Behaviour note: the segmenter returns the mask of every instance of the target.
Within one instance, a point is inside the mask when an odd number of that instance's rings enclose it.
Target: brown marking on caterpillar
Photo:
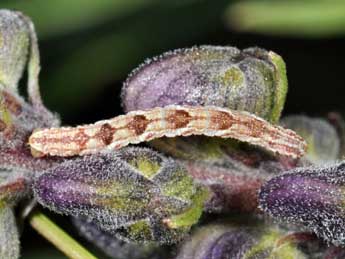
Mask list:
[[[109,145],[112,141],[113,139],[113,135],[115,131],[115,129],[108,123],[104,123],[101,127],[99,131],[94,137],[96,138],[100,138],[105,145]]]
[[[134,144],[166,136],[170,137],[196,135],[204,135],[212,137],[231,138],[265,148],[269,151],[294,158],[299,158],[306,152],[306,143],[302,138],[292,131],[270,123],[252,114],[242,111],[237,111],[216,107],[171,106],[161,108],[154,108],[150,110],[129,112],[127,115],[122,115],[109,120],[101,121],[91,125],[79,126],[75,128],[68,127],[37,130],[29,137],[29,144],[32,150],[47,155],[67,156],[91,154],[104,150],[112,150],[121,148],[129,144]]]
[[[212,125],[216,128],[214,129],[224,130],[230,128],[233,123],[234,119],[231,115],[225,112],[218,112],[218,113],[210,117],[211,126]]]
[[[144,115],[135,115],[132,119],[127,125],[128,129],[129,129],[135,132],[136,135],[140,135],[145,132],[146,128],[150,122],[149,119],[148,121]]]
[[[68,139],[70,138],[66,138],[63,140],[67,143],[71,142],[71,140],[75,142],[79,145],[82,150],[86,148],[86,145],[90,138],[85,132],[86,131],[82,128],[80,128],[79,127],[78,132],[74,137],[75,138]],[[100,131],[102,129],[101,127]]]
[[[183,110],[175,110],[177,111],[173,111],[167,116],[166,121],[170,126],[173,129],[177,129],[186,127],[190,122],[192,119],[192,118],[187,111]]]
[[[21,113],[22,109],[22,107],[20,103],[11,95],[7,92],[6,91],[2,91],[1,95],[2,95],[4,103],[7,109],[12,113],[16,115],[19,115]]]
[[[248,128],[250,129],[250,135],[253,137],[257,138],[261,137],[262,133],[262,129],[266,128],[265,127],[264,123],[261,121],[253,121],[247,122],[249,121],[246,121],[242,123]],[[268,133],[272,133],[271,131]]]

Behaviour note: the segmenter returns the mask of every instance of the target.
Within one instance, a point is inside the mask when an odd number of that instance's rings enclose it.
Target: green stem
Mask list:
[[[61,251],[67,256],[72,259],[98,259],[89,252],[76,241],[72,238],[64,231],[60,228],[46,216],[42,212],[38,211],[34,211],[29,217],[29,221],[32,227],[39,233],[48,240],[56,247]]]

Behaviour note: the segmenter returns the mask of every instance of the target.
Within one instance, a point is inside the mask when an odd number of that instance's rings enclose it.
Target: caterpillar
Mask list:
[[[214,136],[224,138],[231,138],[265,148],[269,151],[294,158],[300,158],[306,151],[306,142],[293,131],[270,123],[254,115],[244,111],[239,111],[210,106],[185,106],[171,105],[161,108],[159,107],[147,110],[134,111],[106,120],[99,121],[93,124],[74,127],[48,128],[35,130],[29,138],[29,144],[33,156],[38,157],[47,155],[67,157],[68,156],[92,154],[97,152],[118,149],[129,144],[134,144],[162,137],[170,137],[196,135]]]

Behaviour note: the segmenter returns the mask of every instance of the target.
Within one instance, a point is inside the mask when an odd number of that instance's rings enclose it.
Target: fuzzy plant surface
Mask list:
[[[298,168],[274,178],[264,184],[260,191],[259,198],[261,208],[273,216],[294,223],[300,223],[316,233],[320,237],[338,246],[345,244],[345,238],[344,234],[345,228],[345,222],[343,204],[344,198],[345,166],[344,161],[335,165],[319,167],[308,167]]]
[[[139,148],[125,148],[116,153],[93,155],[68,160],[45,172],[36,179],[34,185],[35,196],[40,203],[56,212],[69,215],[86,217],[94,222],[101,228],[124,240],[140,242],[148,242],[153,241],[166,244],[175,243],[181,239],[198,220],[202,212],[204,203],[208,196],[207,188],[195,185],[192,178],[183,167],[171,159],[166,158],[151,150]]]
[[[300,246],[309,241],[318,252],[324,252],[324,248],[319,247],[313,236],[302,232],[290,232],[270,222],[265,222],[256,218],[251,218],[244,215],[237,215],[224,220],[219,220],[196,229],[192,234],[189,240],[179,247],[176,259],[187,259],[191,258],[200,259],[244,258],[249,259],[262,259],[266,258],[289,259],[302,259],[309,258],[309,253]]]
[[[30,150],[30,136],[39,129],[55,128],[66,146],[70,144],[81,145],[95,128],[83,128],[73,140],[60,125],[59,117],[44,106],[40,96],[38,80],[40,61],[35,29],[29,18],[18,12],[0,9],[0,140],[0,259],[20,258],[20,227],[24,220],[71,259],[93,259],[97,258],[41,212],[46,209],[69,217],[80,235],[111,258],[177,258],[223,259],[230,258],[341,258],[345,251],[343,198],[344,162],[335,162],[344,154],[344,141],[345,123],[338,114],[329,114],[328,121],[303,117],[288,117],[280,121],[287,91],[286,64],[278,54],[259,48],[238,49],[230,46],[203,46],[171,51],[144,63],[132,72],[124,84],[121,97],[125,112],[139,111],[124,127],[123,137],[146,127],[145,109],[170,105],[215,106],[241,111],[236,131],[242,133],[249,127],[241,119],[249,115],[277,130],[279,123],[292,130],[287,133],[295,136],[294,130],[305,138],[309,146],[306,155],[301,158],[284,156],[258,148],[249,136],[246,143],[230,139],[222,140],[213,137],[163,138],[147,143],[149,147],[125,147],[118,150],[99,150],[87,155],[78,154],[70,157],[51,156]],[[187,114],[178,110],[165,124],[189,123]],[[25,70],[27,75],[27,99],[19,96],[18,83]],[[287,151],[295,144],[284,139],[279,129],[274,136]],[[98,135],[108,143],[109,124]],[[306,232],[299,232],[293,223],[304,225]],[[281,219],[280,224],[272,223],[271,217]],[[319,166],[328,162],[330,166]]]
[[[165,106],[170,104],[189,105],[211,105],[248,111],[273,122],[278,121],[285,102],[287,90],[287,83],[285,63],[280,56],[273,52],[258,48],[251,48],[240,50],[234,47],[210,46],[201,46],[192,48],[181,49],[165,53],[158,57],[148,60],[132,72],[124,84],[122,91],[123,108],[126,112],[134,110]]]

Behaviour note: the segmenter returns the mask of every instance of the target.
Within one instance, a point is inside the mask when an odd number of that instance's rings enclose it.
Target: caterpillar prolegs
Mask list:
[[[147,110],[130,112],[125,115],[121,115],[111,119],[99,121],[93,124],[74,127],[68,127],[41,129],[36,130],[29,138],[29,145],[34,156],[69,156],[90,154],[102,151],[118,149],[127,145],[151,140],[165,136],[170,137],[196,135],[214,136],[224,138],[231,138],[262,147],[272,152],[295,158],[302,157],[306,149],[306,142],[293,131],[270,123],[250,113],[211,106],[182,106],[172,105],[161,108],[155,108]]]

